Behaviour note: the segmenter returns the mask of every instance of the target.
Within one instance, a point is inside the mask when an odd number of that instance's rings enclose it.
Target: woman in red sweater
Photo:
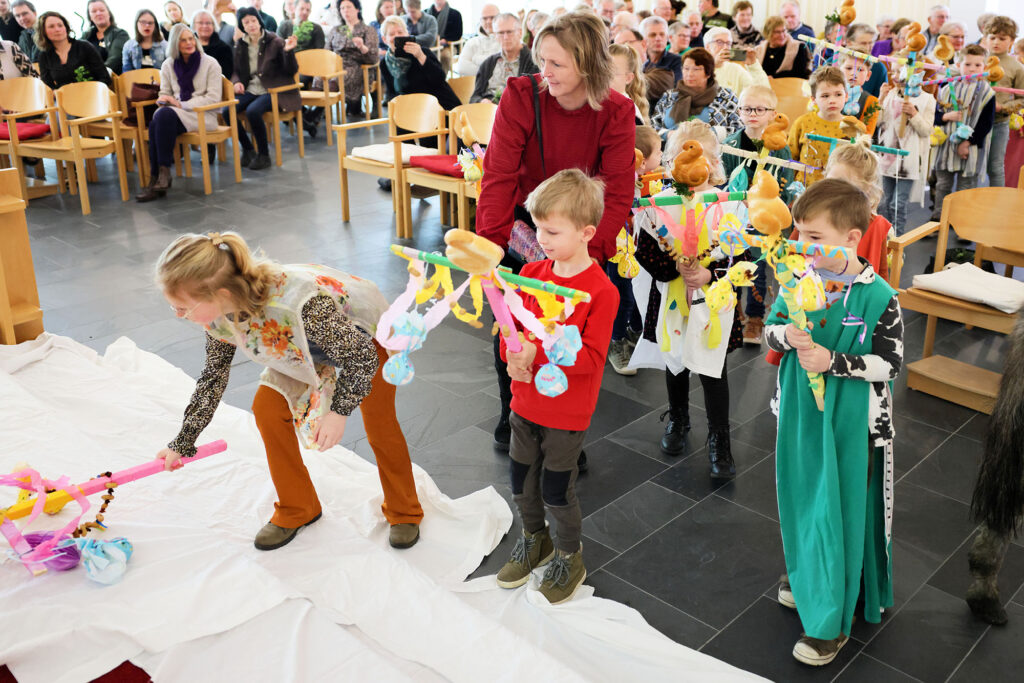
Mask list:
[[[476,221],[477,233],[507,249],[514,222],[518,220],[532,227],[529,215],[522,206],[528,194],[546,179],[562,169],[577,168],[605,183],[605,212],[590,245],[590,255],[602,263],[615,253],[615,238],[627,218],[633,199],[635,126],[632,100],[610,89],[614,66],[608,51],[607,31],[602,21],[592,12],[571,12],[552,20],[539,32],[534,42],[533,59],[541,74],[510,78],[501,98],[484,161],[484,171]],[[505,451],[509,448],[511,386],[505,363],[500,358],[495,336],[495,362],[503,409],[495,434],[495,446]],[[518,272],[524,261],[510,253],[504,263]]]

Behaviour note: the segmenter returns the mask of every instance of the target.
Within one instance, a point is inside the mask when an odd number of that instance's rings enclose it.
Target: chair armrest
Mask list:
[[[292,90],[300,90],[302,84],[297,82],[288,85],[275,87],[273,88],[268,88],[267,92],[272,94],[285,92]]]
[[[891,256],[891,263],[889,271],[889,283],[894,289],[899,290],[905,251],[906,247],[938,231],[942,226],[940,222],[930,221],[900,236],[889,240],[886,247],[887,256]]]
[[[152,100],[147,100],[133,101],[130,103],[132,107],[143,107],[157,104],[157,99],[150,99]]]
[[[223,101],[206,105],[197,106],[192,108],[191,111],[196,112],[206,112],[218,109],[221,109],[228,106],[232,106],[237,104],[237,99],[230,99],[232,100]]]
[[[375,69],[380,70],[380,62],[372,64],[362,64],[361,67],[364,71]]]
[[[393,142],[400,142],[438,135],[445,135],[449,133],[449,129],[445,128],[445,129],[432,130],[419,133],[412,133],[394,136],[390,136],[389,140]]]
[[[55,107],[44,108],[44,109],[22,112],[6,113],[2,114],[3,118],[7,120],[30,117],[39,116],[50,113],[57,113],[57,108]]]
[[[74,126],[79,126],[109,119],[118,119],[123,118],[123,114],[120,111],[110,112],[110,113],[87,117],[72,119],[68,121],[69,125]]]
[[[890,244],[899,244],[905,247],[910,245],[937,231],[941,227],[941,223],[934,221],[929,221],[916,228],[890,240]]]
[[[369,127],[377,125],[386,124],[389,122],[389,118],[381,118],[343,124],[336,124],[331,127],[337,132],[343,132],[347,130]]]

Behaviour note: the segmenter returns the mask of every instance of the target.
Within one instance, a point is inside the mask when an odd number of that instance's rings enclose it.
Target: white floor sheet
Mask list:
[[[175,472],[148,477],[118,489],[105,517],[110,529],[97,537],[126,536],[136,548],[123,581],[108,587],[88,581],[82,568],[33,578],[12,558],[0,562],[0,658],[22,683],[87,681],[130,659],[158,681],[489,680],[748,680],[756,677],[668,640],[631,608],[596,597],[585,587],[570,604],[553,608],[534,592],[498,590],[492,576],[462,583],[509,530],[513,513],[492,487],[453,501],[440,492],[423,469],[413,467],[425,513],[420,544],[405,552],[389,549],[376,468],[345,448],[305,455],[323,505],[324,517],[284,549],[263,553],[252,548],[253,535],[270,515],[275,497],[252,414],[223,404],[199,442],[226,439],[229,450]],[[185,373],[122,337],[101,356],[68,338],[46,335],[32,342],[0,349],[0,471],[8,472],[24,461],[51,479],[67,474],[76,482],[146,461],[174,436],[195,383]],[[60,515],[38,519],[33,528],[57,528],[73,513],[69,505]],[[0,490],[0,509],[15,501],[14,490]]]

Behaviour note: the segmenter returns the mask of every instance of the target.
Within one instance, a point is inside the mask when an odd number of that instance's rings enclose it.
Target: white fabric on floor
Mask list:
[[[513,518],[507,504],[491,487],[454,501],[443,495],[422,468],[414,468],[425,516],[420,544],[404,552],[389,549],[376,468],[343,447],[305,457],[323,504],[325,516],[284,549],[265,553],[254,550],[251,537],[271,514],[274,497],[261,444],[251,413],[223,404],[199,443],[224,438],[229,450],[172,473],[156,475],[118,489],[106,515],[110,530],[96,537],[126,536],[136,547],[123,582],[107,587],[88,581],[82,568],[33,578],[12,559],[0,564],[0,606],[6,626],[0,634],[0,658],[22,683],[90,680],[129,658],[159,681],[246,680],[526,680],[613,680],[641,672],[649,680],[747,679],[752,676],[666,639],[630,608],[581,593],[574,602],[553,609],[534,593],[497,590],[492,577],[461,583],[508,531]],[[0,350],[0,472],[25,462],[52,478],[66,474],[77,482],[150,459],[175,433],[195,382],[184,373],[122,337],[101,356],[69,339],[44,334],[39,340]],[[70,505],[61,514],[36,521],[35,528],[57,528],[73,513]],[[14,501],[14,491],[0,489],[0,508]]]

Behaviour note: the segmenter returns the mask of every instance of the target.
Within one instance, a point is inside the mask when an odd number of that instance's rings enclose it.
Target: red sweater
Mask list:
[[[510,78],[500,100],[484,162],[484,171],[476,218],[476,232],[503,247],[507,246],[513,222],[514,205],[523,205],[528,194],[548,177],[563,169],[576,168],[605,182],[605,209],[596,235],[589,245],[590,255],[602,262],[615,254],[615,238],[629,215],[634,193],[634,154],[635,134],[634,103],[611,89],[599,112],[586,105],[574,111],[565,111],[544,87],[540,90],[539,97],[544,148],[544,174],[536,133],[531,76]]]
[[[539,393],[533,383],[513,382],[511,408],[520,416],[539,425],[558,429],[578,431],[588,429],[597,402],[614,319],[618,310],[619,298],[618,291],[598,264],[594,263],[585,271],[570,278],[559,277],[553,273],[554,262],[548,259],[527,264],[522,270],[521,275],[588,292],[591,296],[591,302],[578,304],[566,322],[579,328],[583,344],[573,366],[560,366],[568,380],[568,390],[556,397],[546,397]],[[538,314],[542,311],[534,296],[523,294],[523,300],[527,309]],[[538,352],[533,367],[534,372],[548,361],[543,348],[537,343]],[[501,339],[501,359],[507,359],[505,342]]]

